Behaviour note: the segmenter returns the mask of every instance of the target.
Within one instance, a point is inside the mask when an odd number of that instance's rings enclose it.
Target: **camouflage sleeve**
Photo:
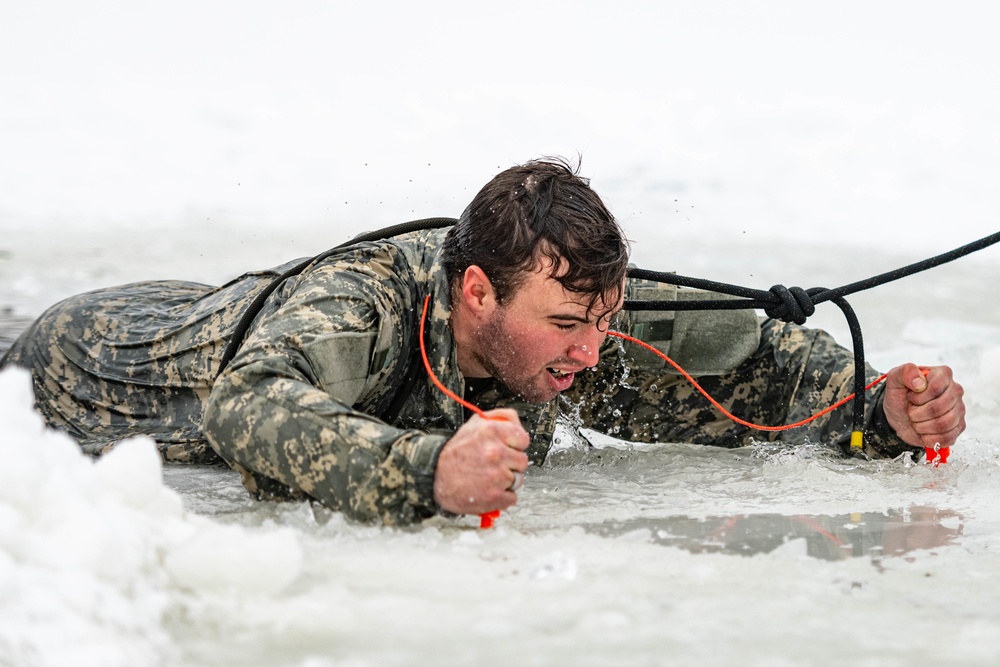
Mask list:
[[[208,440],[225,460],[242,472],[249,488],[266,496],[276,483],[312,497],[356,520],[394,525],[409,524],[435,514],[433,481],[437,458],[447,437],[393,427],[355,408],[371,392],[383,391],[378,375],[369,370],[397,341],[400,317],[411,315],[410,293],[391,274],[391,260],[368,259],[362,262],[342,260],[313,269],[281,293],[280,305],[266,309],[235,359],[214,387],[205,412],[204,429]]]
[[[617,437],[642,442],[681,442],[732,447],[748,446],[751,440],[765,441],[833,443],[845,448],[849,441],[853,418],[850,403],[791,431],[767,432],[736,424],[723,415],[683,377],[667,370],[625,363],[625,351],[617,339],[609,338],[600,366],[582,375],[568,396],[579,411],[579,424]],[[766,319],[763,323],[759,348],[730,373],[697,377],[699,384],[727,410],[746,421],[769,426],[789,424],[804,420],[853,392],[853,355],[824,331]],[[883,384],[871,392],[866,403],[865,448],[870,456],[895,456],[904,451],[914,449],[899,439],[886,422],[882,408]],[[872,381],[878,374],[869,367],[866,373]]]

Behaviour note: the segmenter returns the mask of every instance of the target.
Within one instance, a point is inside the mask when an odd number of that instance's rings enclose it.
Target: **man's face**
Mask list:
[[[501,381],[511,390],[529,402],[546,402],[571,386],[575,373],[598,364],[600,346],[605,339],[609,319],[622,307],[621,297],[613,304],[598,302],[595,312],[588,313],[589,295],[569,291],[550,276],[550,262],[530,273],[524,284],[502,305],[498,305],[475,331],[475,356],[480,365]]]

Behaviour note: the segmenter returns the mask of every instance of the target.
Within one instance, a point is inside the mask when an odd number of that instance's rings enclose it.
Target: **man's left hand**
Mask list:
[[[954,381],[951,368],[944,366],[937,366],[922,370],[913,364],[904,364],[891,370],[887,375],[883,407],[888,422],[903,441],[914,446],[933,448],[937,445],[943,448],[952,446],[966,426],[965,419],[964,391],[961,385]]]

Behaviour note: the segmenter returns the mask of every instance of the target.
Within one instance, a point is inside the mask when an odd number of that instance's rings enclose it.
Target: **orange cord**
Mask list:
[[[430,299],[430,295],[426,295],[419,329],[420,345],[420,349],[424,367],[433,383],[445,395],[476,414],[486,419],[492,419],[483,412],[484,411],[477,406],[465,400],[447,388],[436,376],[430,364],[424,340],[425,332],[425,322],[427,317]],[[504,419],[496,416],[491,418],[497,420],[502,420]]]
[[[803,426],[836,409],[850,402],[855,397],[854,393],[819,412],[803,420],[790,424],[778,426],[765,426],[746,421],[732,414],[702,388],[696,380],[673,360],[656,348],[640,340],[626,334],[613,331],[608,331],[609,335],[620,338],[639,345],[654,353],[666,361],[686,379],[715,407],[725,416],[736,423],[756,430],[776,432],[788,430]],[[883,374],[867,385],[865,389],[870,389],[885,379],[888,374]]]
[[[709,402],[725,416],[735,422],[753,429],[772,432],[783,431],[803,426],[849,402],[855,397],[854,393],[821,411],[803,420],[790,424],[779,426],[768,426],[755,424],[744,420],[732,414],[702,388],[696,380],[673,360],[656,348],[636,338],[619,332],[609,331],[608,334],[636,344],[652,352],[667,362],[695,387]],[[925,447],[925,461],[936,466],[947,462],[951,449],[947,447]],[[867,391],[886,379],[887,374],[883,374],[864,387]],[[929,369],[921,368],[925,376],[929,373]],[[852,448],[855,448],[854,439],[852,437]]]
[[[789,430],[803,426],[850,402],[855,397],[854,393],[807,418],[791,424],[776,426],[759,425],[742,419],[728,411],[702,387],[692,376],[673,360],[655,347],[627,334],[608,330],[608,334],[638,345],[654,353],[669,364],[690,383],[720,412],[735,423],[760,431],[777,432]],[[486,415],[483,410],[449,390],[436,376],[431,367],[424,342],[425,325],[430,299],[429,294],[425,298],[419,330],[421,355],[427,373],[434,385],[445,395],[484,419],[504,420],[502,417],[494,417]],[[950,447],[925,447],[925,461],[936,466],[946,462],[950,454]],[[501,515],[498,509],[480,515],[482,528],[492,528],[495,519]],[[865,386],[866,392],[887,378],[887,374],[883,374]],[[928,369],[921,369],[926,376]]]
[[[432,368],[427,354],[425,342],[425,323],[429,306],[430,296],[426,295],[419,327],[420,351],[425,369],[434,385],[448,397],[483,418],[500,421],[506,421],[503,417],[486,415],[482,409],[460,397],[445,386],[438,378]],[[495,520],[500,516],[500,510],[494,510],[480,515],[480,529],[487,529],[492,528]]]

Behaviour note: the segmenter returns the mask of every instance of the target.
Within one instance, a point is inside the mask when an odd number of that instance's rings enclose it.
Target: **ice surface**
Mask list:
[[[1000,97],[995,81],[997,8],[985,2],[940,8],[892,2],[823,9],[794,3],[511,3],[487,16],[461,3],[202,3],[180,0],[164,10],[133,3],[23,2],[6,10],[0,31],[0,326],[32,317],[67,294],[134,280],[176,278],[212,283],[324,250],[362,231],[418,217],[459,214],[477,188],[501,168],[542,154],[583,155],[583,170],[623,223],[638,265],[765,288],[773,284],[838,286],[905,265],[996,231]],[[563,433],[562,452],[529,473],[518,504],[487,533],[468,521],[435,520],[414,531],[357,526],[318,506],[254,502],[225,468],[160,467],[149,441],[132,440],[98,463],[83,458],[71,441],[42,429],[22,372],[0,373],[0,665],[47,665],[554,665],[994,664],[1000,636],[1000,329],[998,249],[850,298],[862,321],[869,360],[881,369],[905,361],[951,364],[968,393],[968,430],[945,467],[842,460],[808,447],[716,450],[680,444],[644,447],[596,436],[594,449]],[[823,305],[812,322],[849,341],[840,312]]]

